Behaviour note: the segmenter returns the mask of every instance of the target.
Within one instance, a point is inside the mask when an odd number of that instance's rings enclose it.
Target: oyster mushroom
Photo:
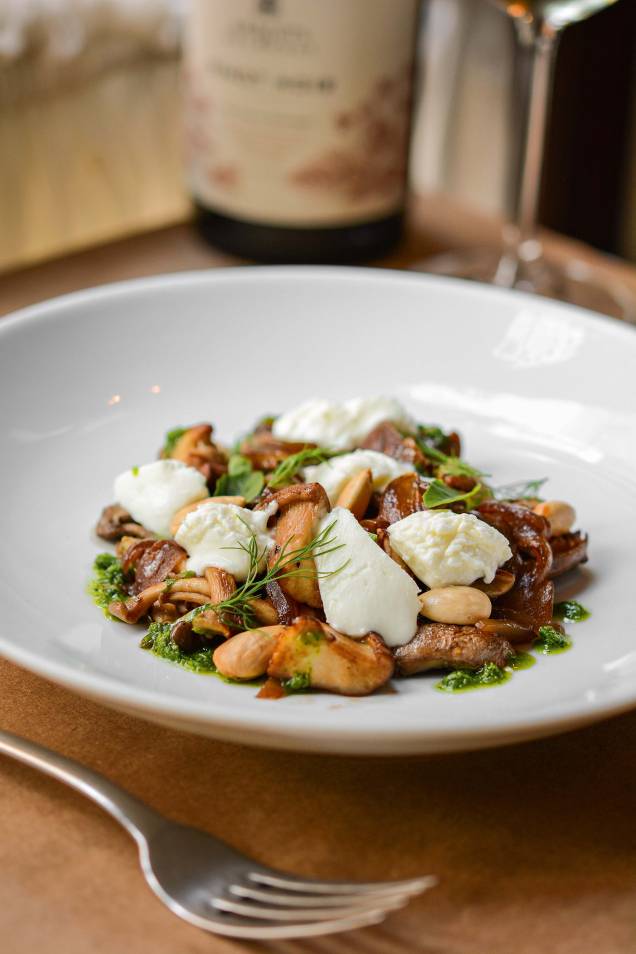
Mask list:
[[[129,512],[116,503],[104,507],[95,529],[96,534],[102,539],[112,542],[121,540],[125,536],[140,538],[155,538],[153,534],[133,519]]]
[[[277,518],[275,528],[275,544],[268,557],[269,567],[273,565],[283,552],[288,554],[306,546],[316,537],[320,520],[331,510],[328,498],[321,484],[297,484],[286,487],[267,497],[268,504],[275,500],[278,506]],[[281,578],[277,581],[285,594],[292,599],[316,608],[322,606],[314,558],[309,558],[295,563],[287,567],[285,572],[295,571],[299,574]]]
[[[400,476],[391,481],[380,496],[378,519],[389,525],[397,522],[413,513],[426,509],[423,503],[423,496],[429,484],[415,473]]]
[[[393,676],[394,664],[392,653],[377,634],[371,633],[361,639],[354,639],[338,632],[326,624],[311,618],[298,618],[292,626],[283,628],[279,635],[267,669],[268,676],[281,680],[297,679],[303,687],[309,687],[346,695],[357,696],[368,695],[384,685]]]
[[[394,654],[398,675],[407,676],[432,669],[449,668],[477,669],[488,663],[494,663],[502,668],[514,654],[514,650],[508,641],[497,636],[487,635],[474,626],[468,626],[440,623],[428,623],[419,627],[417,633],[410,642],[395,649]]]
[[[227,471],[227,455],[212,440],[213,427],[205,423],[188,427],[175,442],[169,453],[161,452],[161,456],[181,461],[188,466],[194,467],[202,473],[208,483],[213,486],[218,478]]]
[[[258,430],[243,441],[239,449],[241,454],[249,459],[254,469],[266,472],[271,472],[286,458],[305,449],[315,447],[315,444],[304,442],[289,442],[280,440],[274,437],[270,430],[264,428]]]

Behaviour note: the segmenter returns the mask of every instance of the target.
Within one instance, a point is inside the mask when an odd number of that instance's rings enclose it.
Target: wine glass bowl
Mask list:
[[[534,20],[545,23],[554,30],[560,30],[571,24],[585,19],[604,8],[612,5],[618,0],[489,0],[496,6],[501,9],[511,17],[530,22]]]
[[[513,169],[512,223],[503,231],[503,248],[483,247],[451,252],[428,259],[415,267],[421,271],[473,280],[526,291],[569,302],[625,320],[636,321],[636,302],[629,291],[600,277],[585,263],[575,260],[560,264],[546,260],[537,229],[538,212],[546,130],[553,83],[553,70],[560,34],[567,25],[586,18],[618,0],[488,0],[510,17],[515,27],[518,61],[524,56],[528,61],[528,70],[518,70],[515,106],[521,114],[515,125],[519,139],[517,150],[520,160],[518,169]]]

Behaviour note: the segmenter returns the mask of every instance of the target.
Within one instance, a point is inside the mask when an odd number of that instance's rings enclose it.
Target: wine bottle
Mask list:
[[[419,4],[417,0],[191,0],[185,51],[185,129],[187,174],[199,228],[208,240],[227,251],[252,260],[286,262],[338,262],[371,259],[385,253],[398,241],[401,232],[406,184],[416,37]]]

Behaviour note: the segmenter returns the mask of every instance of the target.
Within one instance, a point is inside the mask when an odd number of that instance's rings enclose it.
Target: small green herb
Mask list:
[[[447,674],[436,684],[436,688],[445,692],[456,692],[496,685],[506,681],[510,677],[507,672],[493,663],[487,663],[482,667],[475,671],[459,669]]]
[[[95,559],[93,565],[93,576],[88,585],[88,593],[109,619],[108,606],[114,601],[124,601],[128,595],[125,589],[126,578],[121,563],[115,556],[109,553],[101,553]]]
[[[522,481],[500,486],[492,489],[492,492],[495,499],[503,501],[530,499],[536,499],[540,500],[539,491],[548,478],[543,478],[539,479]]]
[[[273,490],[289,485],[299,471],[306,466],[321,464],[338,454],[326,448],[317,448],[306,448],[292,455],[281,461],[273,472],[268,482],[268,487]]]
[[[167,623],[151,623],[140,643],[141,648],[151,651],[157,656],[179,664],[187,669],[202,673],[213,673],[217,671],[212,659],[213,648],[204,648],[188,654],[184,653],[173,641],[171,637],[171,626]]]
[[[419,443],[420,448],[425,455],[439,465],[438,473],[456,476],[465,476],[472,477],[476,479],[485,476],[489,475],[473,467],[461,458],[446,454],[431,445]]]
[[[463,502],[468,510],[480,497],[482,490],[482,483],[477,483],[474,488],[467,492],[458,491],[450,487],[441,480],[434,478],[429,485],[424,493],[423,500],[425,507],[432,509],[438,507],[447,507],[451,504],[456,503]]]
[[[535,641],[534,646],[544,654],[551,654],[564,651],[571,647],[571,641],[567,635],[560,633],[556,628],[546,625],[539,628],[539,635]]]
[[[584,621],[590,617],[591,613],[576,600],[567,600],[556,604],[554,607],[554,619],[565,619],[571,621]]]
[[[165,457],[170,457],[173,452],[178,441],[186,432],[189,428],[180,427],[176,427],[166,433],[162,452]]]
[[[264,486],[264,476],[262,472],[253,470],[250,460],[242,455],[238,454],[231,454],[228,465],[228,472],[220,477],[217,481],[214,496],[243,496],[247,502],[251,502],[258,497]]]
[[[448,441],[448,436],[438,425],[420,425],[417,426],[416,439],[424,443],[428,446],[439,449]]]
[[[310,686],[311,677],[309,672],[297,672],[291,677],[281,682],[283,689],[288,693],[293,693],[307,690]]]
[[[341,549],[345,544],[336,544],[331,534],[335,524],[335,520],[304,546],[294,549],[289,549],[288,544],[283,545],[276,559],[263,575],[259,577],[260,567],[263,554],[259,549],[256,537],[253,532],[247,544],[240,542],[237,548],[245,552],[250,560],[245,582],[227,599],[215,604],[207,603],[195,608],[184,615],[180,620],[189,621],[195,619],[197,615],[210,609],[214,610],[222,620],[239,621],[244,630],[255,628],[256,622],[251,604],[251,600],[258,596],[268,583],[285,579],[311,577],[315,579],[322,579],[334,576],[346,566],[347,561],[334,570],[321,572],[301,569],[297,564]]]
[[[131,469],[133,476],[137,477],[139,474],[139,466],[134,465]]]
[[[375,542],[377,542],[378,538],[378,534],[375,533],[371,531],[367,531],[369,537]]]

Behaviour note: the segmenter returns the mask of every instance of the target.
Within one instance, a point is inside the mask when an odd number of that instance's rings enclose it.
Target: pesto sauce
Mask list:
[[[545,655],[550,655],[560,653],[569,650],[572,646],[572,640],[565,634],[560,632],[552,626],[542,626],[539,630],[539,635],[534,644],[535,649]]]
[[[592,613],[576,600],[567,600],[557,603],[554,607],[554,619],[559,620],[566,620],[576,622],[583,621],[589,618]]]
[[[149,650],[154,654],[159,657],[180,665],[189,670],[200,673],[215,674],[217,670],[212,659],[213,648],[204,648],[188,654],[183,652],[173,641],[171,637],[171,627],[169,623],[151,623],[147,632],[139,643],[142,649]]]
[[[519,652],[510,661],[508,665],[513,671],[529,669],[536,664],[536,659],[532,654],[525,652]]]
[[[251,680],[235,680],[225,676],[218,671],[213,661],[214,647],[207,647],[188,654],[182,651],[173,641],[170,634],[171,628],[170,624],[151,623],[147,632],[143,637],[140,643],[140,648],[151,651],[155,655],[170,662],[175,663],[193,672],[204,675],[214,675],[225,683],[234,685],[261,686],[263,679]]]
[[[93,575],[87,585],[87,592],[97,606],[101,608],[108,619],[114,618],[108,611],[108,606],[115,601],[124,601],[128,595],[125,589],[125,575],[120,561],[114,555],[107,553],[102,553],[97,555],[93,563]]]
[[[511,677],[511,672],[501,668],[493,663],[487,663],[479,669],[474,671],[463,669],[459,669],[448,673],[434,686],[437,690],[447,693],[453,693],[485,688],[501,684],[508,681]]]

